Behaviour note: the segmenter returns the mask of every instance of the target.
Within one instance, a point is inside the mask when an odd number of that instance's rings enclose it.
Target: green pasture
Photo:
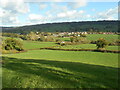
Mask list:
[[[68,51],[48,50],[29,50],[31,49],[35,49],[39,48],[56,46],[58,45],[54,43],[56,42],[49,42],[29,41],[22,41],[23,43],[23,47],[29,51],[20,53],[12,54],[3,54],[2,57],[2,84],[3,88],[117,88],[118,86],[118,54],[116,53],[104,53],[100,52],[80,51]],[[70,45],[59,47],[59,44],[57,48],[78,49],[78,48],[91,49],[95,49],[97,45],[93,44],[82,44],[78,45]],[[116,46],[108,46],[107,49],[110,50],[116,50],[119,48]],[[67,40],[70,38],[63,38],[61,39]],[[109,41],[113,39],[109,37]],[[91,40],[93,39],[97,39],[95,38],[91,38]],[[114,38],[117,36],[113,37]]]
[[[71,45],[59,46],[61,45],[54,47],[56,48],[69,49],[97,49],[96,44],[80,44],[78,45]],[[108,46],[107,45],[106,50],[118,50],[120,47],[120,46]]]
[[[88,52],[70,51],[72,52],[67,51],[63,51],[43,50],[32,50],[27,52],[15,54],[9,54],[3,55],[3,81],[3,87],[6,88],[54,88],[115,88],[119,85],[117,85],[118,76],[118,54],[108,53],[92,52]]]
[[[90,64],[101,65],[105,66],[118,67],[118,54],[110,53],[93,52],[81,51],[66,51],[50,50],[29,50],[31,51],[21,53],[13,54],[4,54],[4,56],[13,57],[13,58],[28,59],[37,59],[52,60],[62,61],[75,62],[88,63]]]
[[[26,49],[35,49],[39,48],[48,47],[56,46],[55,42],[46,42],[34,41],[23,41],[23,47]]]
[[[108,41],[111,42],[117,40],[118,40],[119,35],[111,35],[107,34],[109,35],[105,34],[88,34],[87,37],[88,40],[94,40],[92,41],[97,40],[100,38],[103,38]]]
[[[88,39],[86,40],[94,41],[98,40],[100,38],[104,38],[106,40],[110,42],[112,42],[116,40],[118,40],[119,35],[111,35],[107,34],[109,35],[105,34],[88,34],[86,38]],[[66,37],[62,38],[58,38],[64,41],[70,41],[70,38]]]

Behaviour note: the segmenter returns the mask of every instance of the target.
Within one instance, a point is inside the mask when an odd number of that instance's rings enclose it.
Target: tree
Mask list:
[[[70,37],[70,41],[73,42],[74,42],[75,37],[74,39],[74,37]]]
[[[70,37],[70,41],[73,43],[89,43],[89,42],[86,38],[77,36],[72,36],[74,37]]]
[[[35,34],[37,33],[31,32],[28,34],[27,35],[27,40],[31,40],[34,41],[38,39],[37,35]]]
[[[87,37],[86,34],[80,34],[81,37]]]
[[[105,49],[105,48],[108,44],[108,43],[105,39],[101,38],[100,39],[96,41],[97,50],[98,49]]]
[[[22,43],[19,41],[15,39],[11,38],[9,38],[5,39],[2,43],[2,49],[7,50],[13,50],[22,51],[23,50]]]

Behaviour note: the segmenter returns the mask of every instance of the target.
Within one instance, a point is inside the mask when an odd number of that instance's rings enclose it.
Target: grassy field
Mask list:
[[[58,48],[69,49],[96,49],[96,47],[97,49],[96,44],[80,44],[78,45],[71,45],[61,46],[57,46],[54,48]],[[107,46],[106,49],[109,50],[118,50],[120,47],[120,46]]]
[[[15,58],[26,59],[37,59],[52,60],[63,61],[74,62],[78,62],[90,64],[101,65],[105,66],[118,67],[118,54],[108,53],[93,52],[77,51],[62,51],[46,50],[30,50],[30,51],[22,53],[14,54],[4,54],[4,56],[7,56]],[[112,57],[112,61],[111,59]]]
[[[100,39],[98,38],[103,38],[108,41],[111,42],[116,41],[114,40],[118,40],[119,35],[113,35],[99,34],[88,34],[86,38],[88,39],[86,40],[93,40],[94,41]],[[70,41],[70,38],[66,37],[64,38],[58,38],[64,41]]]
[[[118,54],[107,53],[85,52],[79,52],[71,51],[73,52],[63,51],[62,51],[42,50],[32,50],[24,53],[3,55],[4,56],[3,59],[4,64],[3,65],[3,87],[10,88],[21,88],[19,87],[26,88],[115,88],[117,87],[117,83],[118,77],[117,78],[118,72]]]
[[[23,46],[28,50],[27,52],[12,54],[3,54],[2,57],[3,64],[2,65],[2,78],[3,82],[2,83],[3,88],[117,88],[118,86],[118,54],[110,53],[93,52],[77,51],[72,51],[44,50],[29,50],[32,49],[47,47],[55,46],[57,45],[53,42],[48,42],[28,41],[23,41]],[[95,44],[83,44],[79,45],[71,45],[60,47],[63,48],[84,48],[89,49],[89,48],[93,49],[96,48]],[[110,46],[106,49],[114,50],[117,50],[117,46]],[[65,40],[70,38],[63,38]]]
[[[115,40],[118,40],[119,35],[112,35],[100,34],[88,34],[87,37],[88,40],[98,40],[100,38],[105,38],[103,39],[107,40],[111,42]]]
[[[38,48],[49,47],[56,46],[55,42],[45,42],[33,41],[23,41],[23,47],[26,49],[34,49]]]

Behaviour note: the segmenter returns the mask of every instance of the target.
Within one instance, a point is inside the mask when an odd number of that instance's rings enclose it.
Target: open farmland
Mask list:
[[[100,34],[89,34],[87,38],[89,40],[96,40],[100,38],[103,38],[110,42],[112,42],[117,39],[119,39],[119,35],[112,35]]]
[[[103,38],[110,42],[112,42],[118,39],[119,39],[119,35],[113,35],[99,34],[88,34],[86,38],[87,40],[91,40],[94,41],[100,38]],[[70,38],[66,37],[64,38],[58,38],[65,41],[70,41]]]
[[[29,49],[37,49],[45,47],[50,47],[55,46],[57,45],[53,42],[44,42],[32,41],[24,41],[23,43],[23,47],[28,50]]]
[[[117,81],[118,55],[116,54],[106,53],[86,52],[77,52],[73,51],[73,52],[45,50],[32,50],[34,51],[30,51],[23,53],[16,54],[4,55],[3,59],[4,63],[3,68],[3,87],[7,87],[18,88],[22,87],[25,88],[59,88],[57,87],[62,88],[88,88],[116,88],[117,86]],[[10,82],[13,81],[15,82]]]
[[[118,54],[110,53],[93,52],[77,51],[69,51],[49,50],[41,50],[38,48],[50,47],[57,46],[58,48],[73,49],[79,48],[90,49],[95,49],[97,45],[93,44],[86,44],[72,45],[60,46],[58,45],[54,42],[49,42],[29,41],[22,41],[25,49],[29,51],[15,54],[4,54],[2,55],[3,59],[3,68],[2,74],[3,72],[3,87],[6,88],[117,88],[118,86],[118,82],[117,84],[118,76],[117,78],[118,72]],[[108,46],[107,49],[110,50],[118,50],[118,46]],[[34,50],[34,49],[38,49],[39,50]]]
[[[114,0],[109,2],[99,0],[99,3],[95,0],[91,2],[88,0],[72,0],[73,1],[65,0],[48,0],[48,3],[44,0],[41,2],[34,0],[34,2],[29,0],[26,3],[26,0],[3,0],[0,3],[0,17],[2,21],[0,24],[1,29],[0,36],[0,53],[0,59],[1,57],[0,66],[0,89],[5,90],[13,90],[15,89],[22,90],[26,89],[31,90],[40,90],[47,89],[64,90],[64,88],[69,90],[105,90],[120,90],[119,81],[119,71],[120,67],[119,65],[120,43],[120,30],[119,26],[120,20],[118,20],[118,7],[120,6],[120,2]]]
[[[96,44],[81,44],[77,45],[71,45],[61,46],[57,46],[54,48],[67,49],[96,49]],[[108,46],[107,45],[106,50],[118,50],[120,47],[120,46]]]

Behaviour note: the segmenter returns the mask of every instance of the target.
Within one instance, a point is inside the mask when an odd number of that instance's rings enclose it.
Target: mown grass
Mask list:
[[[57,46],[54,48],[58,48],[69,49],[97,49],[96,44],[80,44],[78,45],[69,45],[61,46]],[[107,45],[106,50],[119,50],[119,48],[120,46],[108,46]]]

